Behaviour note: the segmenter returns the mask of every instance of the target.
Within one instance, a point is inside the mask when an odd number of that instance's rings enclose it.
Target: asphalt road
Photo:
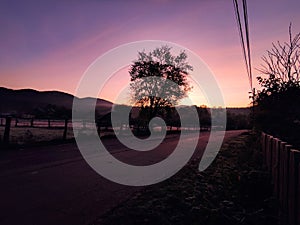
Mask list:
[[[97,174],[85,161],[82,157],[76,145],[73,143],[41,147],[35,147],[13,151],[0,151],[0,224],[18,225],[47,224],[90,224],[98,217],[102,215],[133,195],[137,191],[142,187],[133,187],[117,184],[110,181]],[[114,139],[108,139],[104,141],[105,145],[112,155],[122,161],[136,165],[149,165],[164,159],[169,155],[177,144],[178,140],[178,135],[170,135],[154,150],[147,152],[140,152],[129,150]],[[196,151],[193,157],[202,155],[208,140],[209,133],[204,132],[200,135]],[[226,131],[225,141],[234,138],[244,131]]]

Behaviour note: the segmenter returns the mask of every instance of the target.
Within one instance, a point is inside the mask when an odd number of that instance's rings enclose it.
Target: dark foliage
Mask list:
[[[300,132],[300,79],[299,75],[300,67],[300,53],[299,48],[300,32],[292,38],[291,27],[290,25],[289,32],[289,42],[282,44],[278,41],[277,45],[273,43],[273,48],[267,52],[267,58],[265,55],[262,59],[266,63],[260,71],[263,74],[268,76],[264,78],[258,77],[257,79],[262,88],[255,97],[255,121],[257,127],[273,135],[281,137],[284,140],[299,146],[298,136]]]
[[[142,108],[143,117],[148,116],[149,120],[153,117],[167,113],[167,109],[174,106],[178,101],[186,96],[187,92],[191,90],[187,77],[188,73],[193,68],[187,62],[187,56],[185,52],[182,52],[176,56],[171,55],[171,47],[166,46],[162,46],[148,53],[142,52],[138,52],[138,58],[131,67],[129,73],[131,77],[131,85],[132,102],[133,104]],[[166,83],[165,80],[170,80],[173,84]],[[161,93],[163,95],[157,95],[157,93]],[[155,78],[163,78],[160,80]]]

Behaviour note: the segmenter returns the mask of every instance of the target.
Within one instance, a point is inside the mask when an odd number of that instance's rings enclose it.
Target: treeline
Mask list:
[[[223,126],[221,115],[221,112],[224,112],[225,108],[209,108],[205,106],[181,106],[179,107],[162,107],[158,109],[157,116],[163,119],[166,125],[170,127],[181,127],[181,119],[188,121],[188,127],[195,127],[196,125],[190,118],[194,115],[192,111],[196,109],[199,118],[199,122],[202,129],[211,129],[212,112],[213,110],[214,121],[216,121],[215,126]],[[150,119],[150,110],[146,107],[132,107],[125,105],[115,105],[111,112],[103,115],[97,109],[95,112],[96,124],[103,127],[112,127],[111,120],[112,112],[116,123],[123,124],[128,124],[143,128],[148,127]],[[64,107],[51,104],[46,105],[48,106],[35,108],[35,109],[27,114],[17,115],[12,115],[13,117],[20,118],[51,119],[63,120],[72,118],[72,110]],[[251,128],[250,117],[249,113],[245,113],[245,110],[235,110],[227,110],[226,115],[227,113],[226,129],[230,130],[237,129],[247,129]],[[180,110],[181,118],[180,117],[177,110]],[[127,117],[123,115],[129,115]]]
[[[194,113],[195,108],[198,116],[201,129],[205,129],[207,130],[211,129],[212,123],[212,116],[213,114],[215,123],[214,126],[215,129],[224,129],[224,123],[222,114],[226,111],[227,116],[226,127],[227,130],[240,129],[250,129],[252,125],[250,118],[250,114],[245,113],[244,111],[241,113],[236,112],[236,113],[229,112],[223,108],[210,108],[203,106],[199,107],[195,106],[181,106],[176,108],[174,107],[163,107],[159,109],[156,115],[163,120],[168,127],[180,127],[182,126],[181,122],[182,120],[186,121],[186,125],[191,128],[196,128],[196,124],[192,118],[195,114]],[[149,122],[152,118],[150,116],[151,113],[148,107],[131,107],[124,105],[117,105],[113,108],[112,113],[101,116],[97,118],[97,122],[98,126],[107,127],[112,127],[111,118],[113,116],[114,122],[117,126],[121,126],[123,124],[128,124],[132,126],[138,127],[138,129],[148,129]]]
[[[53,118],[58,119],[70,119],[72,116],[72,110],[62,106],[52,105],[54,104],[48,104],[48,105],[42,108],[41,107],[37,108],[34,109],[30,114],[36,118],[43,119]]]

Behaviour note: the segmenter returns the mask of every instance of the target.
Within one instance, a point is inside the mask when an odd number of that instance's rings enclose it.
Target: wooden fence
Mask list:
[[[70,127],[70,121],[67,119],[43,119],[23,118],[13,118],[8,116],[6,117],[1,117],[0,120],[0,126],[5,126],[4,131],[3,138],[1,141],[5,144],[9,144],[10,140],[11,126],[23,128],[29,127],[32,128],[40,128],[59,129],[63,129],[62,135],[62,139],[66,141],[68,127]]]
[[[284,142],[279,139],[265,133],[262,133],[262,150],[264,158],[264,162],[272,176],[272,181],[274,189],[274,194],[278,199],[280,203],[282,215],[284,216],[285,224],[292,225],[300,225],[300,151],[295,149],[290,145],[288,143]]]
[[[58,131],[62,130],[60,137],[55,138],[58,139],[67,140],[68,129],[71,129],[73,134],[73,128],[78,129],[89,130],[94,127],[95,123],[94,121],[82,120],[73,121],[70,119],[63,119],[53,118],[49,119],[27,118],[19,118],[7,116],[5,117],[0,117],[0,127],[5,127],[2,135],[0,132],[0,142],[6,145],[14,143],[11,139],[11,133],[12,128],[24,128],[24,134],[28,128],[34,128],[38,129],[41,128],[53,130],[58,130]],[[110,124],[104,121],[104,122],[96,124],[98,133],[100,136],[100,130],[103,134],[103,132],[108,133],[109,130],[112,130]]]
[[[32,128],[42,128],[62,130],[61,137],[57,138],[65,140],[67,139],[68,128],[77,130],[81,129],[87,131],[92,131],[92,130],[96,124],[98,135],[103,136],[114,134],[114,130],[113,129],[110,121],[110,117],[104,117],[96,122],[94,121],[82,120],[74,121],[66,119],[57,119],[53,118],[49,119],[27,118],[18,118],[7,116],[5,117],[0,117],[0,127],[5,127],[2,135],[0,132],[0,141],[6,145],[13,143],[11,140],[11,128],[23,128],[27,129]],[[147,131],[148,125],[149,124],[141,125],[138,123],[134,124],[134,123],[129,126],[125,126],[124,124],[120,123],[116,130],[117,133],[123,130],[130,129],[135,134],[143,134],[144,131]],[[172,125],[174,126],[168,125],[166,131],[191,131],[191,132],[200,130],[203,131],[209,131],[210,127],[202,125],[200,128],[194,127],[196,126],[192,124],[188,127],[181,128],[183,127]],[[218,130],[218,127],[214,128]]]

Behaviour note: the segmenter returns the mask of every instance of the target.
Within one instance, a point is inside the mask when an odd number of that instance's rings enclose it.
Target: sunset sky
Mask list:
[[[186,47],[200,56],[212,71],[223,93],[226,106],[237,107],[247,106],[250,102],[248,96],[250,89],[243,60],[239,37],[234,12],[232,0],[196,0],[192,1],[160,0],[131,0],[125,1],[117,0],[33,1],[0,0],[0,86],[16,89],[29,88],[40,90],[58,90],[74,94],[79,81],[90,64],[97,58],[111,49],[125,43],[143,40],[161,40],[173,42]],[[270,48],[272,42],[288,40],[288,26],[291,21],[294,34],[300,31],[300,0],[250,0],[248,4],[248,9],[252,58],[254,68],[259,68],[261,61],[261,56]],[[102,93],[100,97],[114,102],[115,91],[129,82],[129,75],[123,70],[115,81],[110,83]],[[204,103],[198,93],[194,92],[190,94],[195,104],[200,105]],[[254,70],[253,77],[257,76],[258,72]]]

